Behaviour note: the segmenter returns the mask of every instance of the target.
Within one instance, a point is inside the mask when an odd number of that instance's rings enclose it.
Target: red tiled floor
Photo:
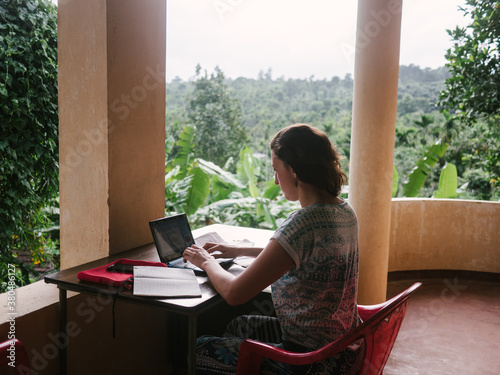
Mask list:
[[[500,282],[478,281],[458,277],[446,278],[420,279],[423,285],[411,298],[406,316],[388,362],[383,375],[478,375],[500,375]],[[403,281],[390,281],[388,285],[388,297],[393,297],[417,280],[405,280]]]

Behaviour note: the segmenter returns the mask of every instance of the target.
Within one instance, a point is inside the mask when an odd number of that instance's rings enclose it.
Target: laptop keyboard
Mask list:
[[[184,262],[183,258],[179,258],[169,262],[169,265],[173,266],[177,268],[184,268],[191,269],[199,271],[203,271],[202,270],[190,262],[189,261],[185,262]],[[217,258],[217,262],[223,266],[227,266],[231,264],[233,261],[232,259],[221,258]]]
[[[188,261],[186,262],[184,262],[183,258],[180,258],[169,262],[170,264],[176,266],[174,267],[193,269],[199,269],[195,265]]]

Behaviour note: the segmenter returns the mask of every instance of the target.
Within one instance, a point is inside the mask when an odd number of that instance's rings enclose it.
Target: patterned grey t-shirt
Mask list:
[[[350,205],[345,201],[340,205],[324,204],[315,204],[292,213],[272,237],[277,240],[294,260],[295,266],[272,285],[272,298],[283,332],[284,339],[311,349],[317,349],[342,336],[358,324],[357,298],[358,280],[358,224],[356,214]]]

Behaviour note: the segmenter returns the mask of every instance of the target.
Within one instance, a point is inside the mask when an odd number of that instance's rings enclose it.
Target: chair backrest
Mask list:
[[[403,320],[406,314],[409,298],[412,293],[421,286],[421,283],[415,283],[408,289],[386,302],[378,305],[368,306],[358,306],[359,311],[364,311],[359,315],[366,320],[357,328],[360,328],[360,335],[364,336],[365,342],[365,356],[362,368],[359,373],[363,375],[381,375],[386,364],[395,342]],[[357,336],[353,330],[353,336]]]
[[[362,367],[358,374],[365,375],[381,375],[392,349],[404,317],[406,313],[410,295],[421,286],[421,283],[415,283],[408,289],[391,299],[381,304],[369,306],[358,306],[363,323],[339,339],[315,351],[306,353],[294,353],[252,340],[245,340],[240,347],[238,362],[237,374],[258,374],[262,358],[266,357],[277,361],[295,365],[303,365],[325,360],[344,349],[362,339],[364,343],[364,359]]]
[[[24,346],[18,339],[13,339],[0,343],[0,369],[6,369],[11,368],[16,375],[31,374],[28,359],[28,355]],[[2,370],[2,375],[5,372]]]

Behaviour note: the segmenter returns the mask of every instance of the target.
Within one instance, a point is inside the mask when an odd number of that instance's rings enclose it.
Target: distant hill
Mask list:
[[[443,81],[451,76],[448,71],[447,68],[443,67],[437,69],[425,68],[423,69],[415,65],[411,64],[408,66],[400,66],[399,73],[399,79],[402,81],[406,81],[411,80],[417,82],[434,82]]]
[[[353,92],[353,80],[350,74],[343,78],[335,77],[328,79],[286,79],[282,78],[272,79],[270,74],[261,74],[258,79],[248,78],[227,79],[226,81],[235,98],[240,102],[242,109],[242,121],[244,126],[251,129],[250,133],[253,140],[252,147],[257,151],[265,151],[270,136],[282,127],[298,122],[308,123],[330,132],[335,131],[337,141],[347,153],[349,147]],[[444,81],[449,75],[446,68],[430,69],[412,65],[400,67],[398,101],[398,117],[413,113],[427,114],[436,110],[435,104],[440,92],[444,87]],[[182,123],[186,123],[185,109],[187,104],[186,97],[192,89],[192,82],[176,79],[166,85],[167,133],[175,135],[179,130]]]

